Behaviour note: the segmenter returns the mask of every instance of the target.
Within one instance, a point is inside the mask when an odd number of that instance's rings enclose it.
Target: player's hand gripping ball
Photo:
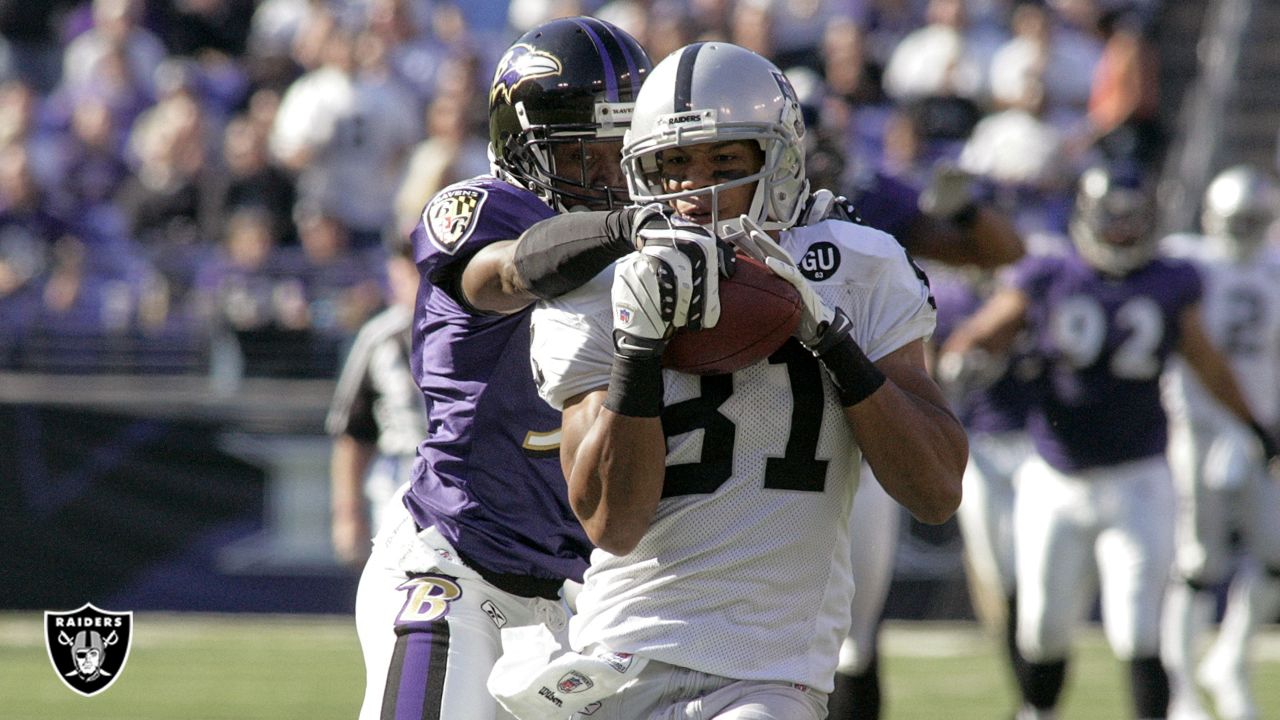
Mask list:
[[[731,277],[721,277],[719,282],[720,315],[715,327],[695,331],[681,328],[672,336],[663,354],[663,367],[684,372],[702,375],[731,373],[768,357],[790,338],[795,332],[803,311],[801,297],[795,288],[760,262],[738,251],[736,259],[736,270]]]

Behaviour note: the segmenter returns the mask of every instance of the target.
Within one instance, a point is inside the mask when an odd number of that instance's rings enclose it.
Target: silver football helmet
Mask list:
[[[1080,256],[1092,266],[1108,274],[1122,276],[1146,265],[1155,257],[1158,247],[1155,231],[1155,206],[1153,188],[1136,168],[1123,170],[1100,167],[1092,167],[1081,174],[1070,224],[1070,235]]]
[[[1251,166],[1239,165],[1227,169],[1218,174],[1206,189],[1201,219],[1202,228],[1212,242],[1218,243],[1226,254],[1237,261],[1251,257],[1264,243],[1269,229],[1280,211],[1280,194],[1274,181],[1265,173]]]
[[[805,171],[804,125],[799,100],[789,81],[775,65],[758,54],[727,42],[694,43],[672,53],[657,65],[638,94],[631,125],[623,141],[623,169],[633,201],[665,203],[682,197],[711,195],[711,229],[722,237],[740,232],[736,218],[720,218],[718,198],[722,190],[758,182],[748,214],[763,229],[784,229],[796,224],[809,192]],[[694,190],[666,192],[662,182],[660,152],[673,147],[739,140],[758,141],[765,158],[759,172]]]

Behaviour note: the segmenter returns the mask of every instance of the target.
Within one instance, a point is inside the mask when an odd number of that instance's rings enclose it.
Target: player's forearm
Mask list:
[[[364,474],[376,452],[376,445],[362,442],[349,435],[335,436],[330,461],[331,508],[334,516],[364,511],[363,483]]]
[[[951,412],[939,405],[902,389],[892,382],[887,383],[861,403],[844,409],[865,458],[886,491],[923,523],[940,524],[950,518],[958,508],[961,497],[961,482],[968,455],[967,438],[961,425]]]
[[[571,505],[593,543],[606,551],[620,555],[631,551],[647,531],[660,498],[665,472],[666,447],[660,419],[631,417],[617,414],[607,409],[601,411],[579,447],[572,467],[568,472]]]

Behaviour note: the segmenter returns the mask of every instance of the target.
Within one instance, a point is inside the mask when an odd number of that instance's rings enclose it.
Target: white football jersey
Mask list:
[[[663,422],[669,448],[664,493],[649,530],[630,554],[618,556],[596,549],[569,634],[576,650],[599,642],[611,649],[734,679],[787,681],[830,692],[840,644],[848,629],[852,591],[849,515],[861,457],[827,374],[814,357],[793,341],[771,357],[730,375],[700,377],[665,370]],[[782,233],[781,241],[828,303],[843,308],[853,322],[853,336],[873,361],[933,331],[935,317],[927,285],[895,240],[882,232],[845,222],[830,221]],[[578,290],[537,307],[532,318],[532,362],[542,397],[559,409],[569,397],[608,385],[612,362],[611,269]]]
[[[1280,251],[1268,247],[1246,262],[1236,263],[1216,252],[1212,243],[1198,236],[1173,236],[1165,240],[1164,247],[1167,252],[1194,260],[1205,282],[1201,307],[1202,323],[1213,342],[1230,360],[1236,380],[1258,420],[1274,430],[1280,427]],[[1190,423],[1199,427],[1218,427],[1237,421],[1202,386],[1192,370],[1179,357],[1171,365],[1165,380],[1166,399],[1169,405],[1171,420]]]

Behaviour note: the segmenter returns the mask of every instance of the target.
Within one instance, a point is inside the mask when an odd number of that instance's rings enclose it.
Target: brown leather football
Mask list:
[[[689,373],[703,375],[731,373],[766,358],[779,348],[795,331],[801,317],[802,303],[799,293],[793,286],[756,260],[738,251],[735,274],[730,278],[721,278],[719,284],[721,311],[719,320],[713,328],[695,331],[679,329],[669,341],[663,356],[663,367]]]

